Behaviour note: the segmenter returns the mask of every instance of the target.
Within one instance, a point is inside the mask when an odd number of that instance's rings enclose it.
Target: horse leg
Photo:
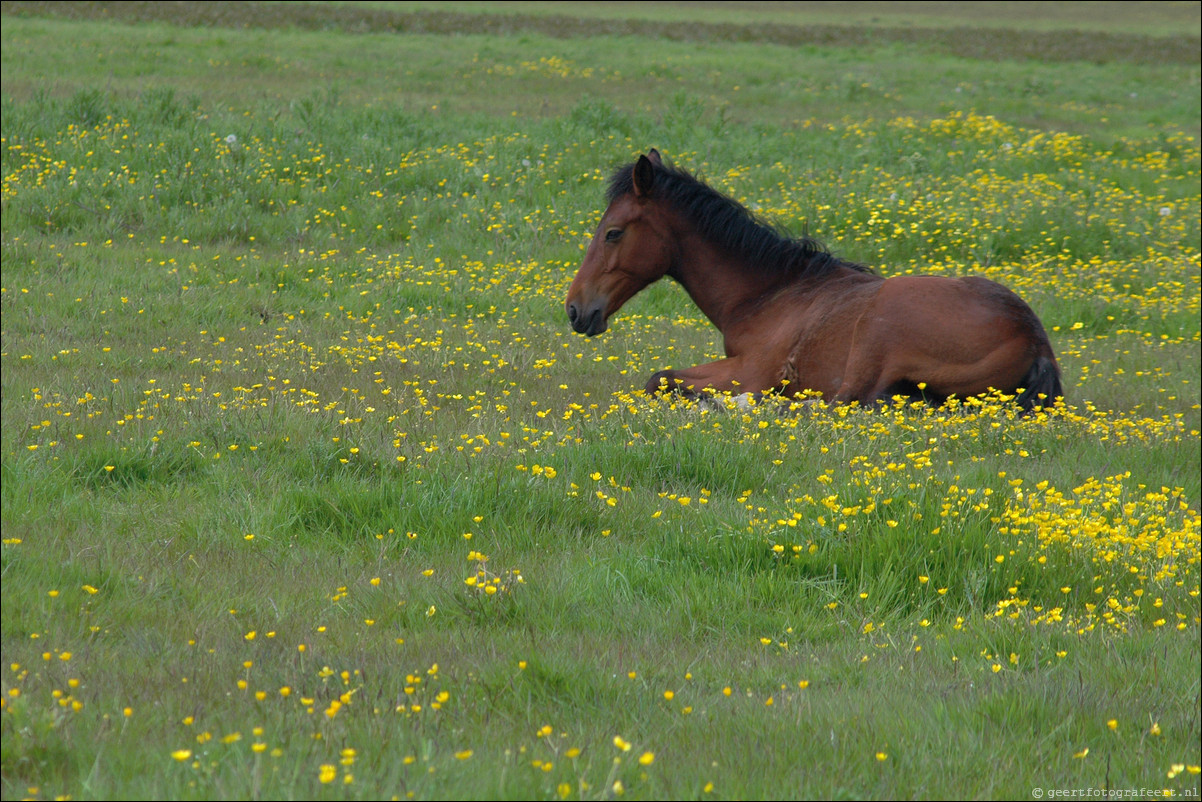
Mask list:
[[[1031,391],[1019,399],[1020,407],[1031,408],[1041,394],[1050,397],[1059,394],[1058,369],[1041,325],[1028,306],[1012,292],[989,280],[971,277],[964,279],[901,276],[886,280],[856,321],[835,401],[868,404],[887,402],[894,393],[939,404],[952,396],[966,398],[993,390],[1009,393],[1022,386]]]
[[[1032,367],[1029,344],[1021,338],[1010,338],[971,359],[962,354],[958,361],[949,361],[929,355],[903,353],[883,338],[862,338],[850,356],[844,378],[835,398],[837,402],[857,401],[863,405],[888,403],[894,395],[904,395],[938,404],[953,396],[967,398],[993,389],[1008,393],[1018,386]]]
[[[846,403],[857,402],[864,406],[871,406],[883,401],[885,392],[899,383],[899,379],[882,372],[881,359],[860,355],[850,358],[843,380],[833,399],[834,403]]]
[[[655,373],[645,385],[645,391],[650,394],[665,393],[674,393],[689,397],[705,396],[706,391],[730,392],[758,391],[764,388],[757,380],[754,367],[748,365],[740,355],[681,370],[662,370]]]

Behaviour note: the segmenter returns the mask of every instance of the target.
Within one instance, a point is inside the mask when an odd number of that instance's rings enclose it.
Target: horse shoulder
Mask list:
[[[816,390],[831,398],[840,385],[851,348],[864,317],[884,285],[884,280],[874,274],[859,273],[830,279],[799,295],[804,298],[790,316],[790,349],[783,368],[783,374],[793,388]]]

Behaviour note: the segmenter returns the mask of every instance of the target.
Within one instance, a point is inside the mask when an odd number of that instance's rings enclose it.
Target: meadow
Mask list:
[[[1202,187],[1197,3],[1113,4],[1079,27],[1067,2],[1034,21],[1005,4],[916,4],[913,18],[807,17],[825,4],[758,4],[743,23],[726,4],[517,4],[509,17],[486,5],[235,3],[2,3],[0,591],[0,790],[4,798],[197,799],[1027,798],[1107,789],[1196,798],[1202,757],[1202,457]],[[722,339],[677,286],[661,281],[630,302],[597,339],[572,333],[562,302],[601,213],[609,173],[652,147],[770,220],[883,273],[981,274],[1016,289],[1045,321],[1064,374],[1064,404],[1024,419],[1004,396],[956,400],[946,408],[689,403],[640,393],[651,372],[717,359]]]

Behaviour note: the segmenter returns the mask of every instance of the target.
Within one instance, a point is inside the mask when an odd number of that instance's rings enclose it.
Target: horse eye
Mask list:
[[[624,233],[622,229],[615,228],[607,231],[605,235],[605,241],[610,243],[618,241]]]

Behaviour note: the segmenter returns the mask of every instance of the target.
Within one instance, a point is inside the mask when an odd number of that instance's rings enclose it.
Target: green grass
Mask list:
[[[883,35],[867,46],[845,18],[802,4],[746,7],[517,5],[503,25],[485,7],[419,9],[422,4],[3,4],[2,320],[2,783],[4,798],[807,798],[1028,796],[1033,788],[1195,788],[1199,768],[1200,249],[1198,41],[1196,4],[1106,5],[1076,34],[1078,6],[1050,3],[1038,20],[1007,6],[907,4],[904,20],[864,3]],[[986,274],[1023,294],[1045,321],[1065,374],[1066,406],[1030,420],[989,398],[953,409],[713,409],[647,399],[636,391],[653,371],[716,359],[721,340],[677,286],[658,284],[631,301],[600,339],[572,335],[561,304],[599,215],[608,171],[653,146],[766,216],[887,274]],[[1120,28],[1164,45],[1153,64],[1115,44]],[[1029,44],[1050,27],[1064,46],[1033,59]],[[652,38],[639,20],[674,21],[675,39]],[[823,39],[787,39],[821,12]],[[587,36],[587,12],[617,26]]]

